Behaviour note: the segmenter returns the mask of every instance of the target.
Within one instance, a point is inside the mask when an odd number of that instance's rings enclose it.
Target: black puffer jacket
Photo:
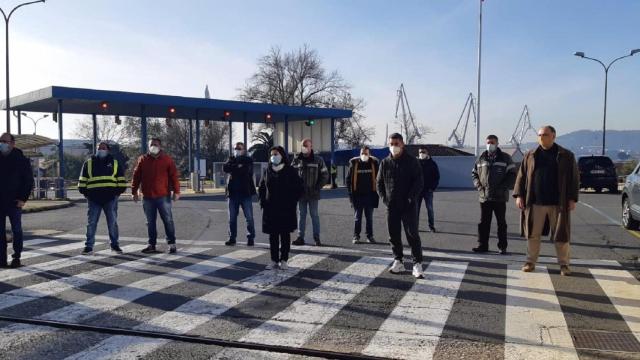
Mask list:
[[[377,190],[379,194],[388,208],[401,210],[407,208],[407,206],[414,206],[423,189],[423,178],[422,169],[417,159],[405,151],[403,151],[399,158],[394,158],[390,155],[381,162],[377,180]]]
[[[231,197],[244,198],[256,194],[256,189],[253,177],[253,161],[250,157],[242,155],[244,156],[232,157],[223,165],[223,171],[229,174],[229,176],[225,192],[227,197]]]
[[[21,150],[14,148],[7,156],[0,154],[0,173],[3,173],[0,177],[0,209],[8,209],[15,206],[16,200],[27,201],[30,195],[34,185],[33,175],[29,159],[25,157]]]
[[[513,163],[511,156],[503,152],[498,147],[495,156],[491,157],[487,151],[484,151],[477,160],[472,171],[472,178],[475,186],[479,193],[479,200],[482,204],[487,201],[507,202],[509,198],[509,188],[513,185],[516,175],[516,169]]]
[[[262,228],[264,233],[273,234],[289,233],[297,229],[297,203],[303,192],[303,187],[302,180],[294,168],[287,164],[279,171],[274,171],[270,165],[263,173],[259,186],[259,202],[262,209]]]

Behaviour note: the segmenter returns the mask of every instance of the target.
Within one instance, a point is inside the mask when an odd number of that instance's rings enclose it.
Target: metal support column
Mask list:
[[[288,115],[285,115],[284,122],[284,145],[285,153],[288,157],[289,151],[289,140],[288,142],[289,135],[288,137],[289,128],[288,123],[289,125],[288,119]]]
[[[332,167],[335,162],[335,118],[331,118],[331,165]],[[329,169],[331,182],[332,187],[335,185],[333,176],[331,174],[331,168]]]
[[[58,130],[59,140],[58,148],[59,170],[59,177],[58,182],[56,185],[57,192],[56,197],[61,198],[66,198],[65,185],[64,186],[65,171],[64,150],[63,127],[63,101],[59,98],[57,109]]]
[[[147,153],[148,149],[147,150],[148,145],[147,136],[147,120],[145,107],[143,104],[141,107],[141,153],[143,154]]]
[[[245,149],[249,148],[248,147],[248,136],[247,131],[248,133],[247,126],[247,114],[245,111],[243,114],[243,140],[245,145]]]
[[[188,119],[189,130],[188,131],[188,160],[189,158],[188,165],[190,175],[193,171],[194,166],[193,165],[192,149],[193,147],[193,126],[192,119]]]
[[[18,108],[17,114],[18,128],[18,135],[21,135],[21,112]]]
[[[199,113],[196,109],[195,127],[196,135],[196,163],[197,161],[196,167],[198,175],[198,178],[196,191],[198,192],[202,191],[200,182],[200,178],[202,173],[201,164],[201,144],[200,140],[201,136],[200,131],[200,124]]]
[[[232,121],[230,121],[228,122],[229,130],[229,156],[232,156],[233,154],[233,142],[232,125]]]
[[[92,114],[93,136],[93,150],[95,151],[97,150],[98,142],[98,129],[97,120],[97,116],[94,112],[94,114]]]

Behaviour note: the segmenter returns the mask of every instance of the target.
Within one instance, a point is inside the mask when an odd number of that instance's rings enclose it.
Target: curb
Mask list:
[[[69,202],[65,204],[60,204],[56,205],[46,206],[35,208],[23,209],[22,213],[24,214],[41,212],[45,211],[62,209],[71,207],[75,205],[75,203],[73,202]]]

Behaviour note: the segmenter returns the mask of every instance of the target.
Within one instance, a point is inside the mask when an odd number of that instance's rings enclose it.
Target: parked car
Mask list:
[[[578,158],[578,164],[580,175],[580,188],[583,189],[593,188],[597,193],[601,192],[604,188],[608,189],[610,193],[618,193],[618,180],[614,163],[608,156],[591,156],[586,156]]]
[[[628,175],[622,192],[622,223],[625,228],[635,230],[640,227],[640,164],[638,164],[631,174]]]

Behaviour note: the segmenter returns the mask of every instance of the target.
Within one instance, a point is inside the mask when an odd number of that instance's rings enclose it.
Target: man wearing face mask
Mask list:
[[[394,133],[389,138],[390,156],[382,160],[377,178],[377,190],[387,208],[387,218],[389,238],[394,256],[394,261],[389,271],[395,274],[404,272],[402,236],[401,235],[402,226],[404,226],[405,234],[411,249],[413,260],[413,276],[417,278],[423,278],[422,264],[423,258],[421,243],[418,231],[417,220],[417,200],[423,189],[423,176],[421,167],[417,159],[405,151],[402,134]]]
[[[366,235],[369,243],[375,243],[373,235],[373,210],[378,207],[379,201],[379,197],[376,191],[376,179],[379,168],[379,161],[374,157],[370,156],[370,148],[367,146],[363,146],[360,151],[360,156],[350,160],[350,164],[347,176],[347,188],[350,201],[355,212],[354,215],[355,224],[353,241],[354,245],[360,243],[360,236],[362,225],[362,216],[364,212],[366,220]]]
[[[87,198],[88,204],[86,240],[85,247],[82,253],[86,255],[92,254],[95,242],[95,235],[101,211],[105,214],[109,234],[111,251],[122,254],[122,250],[119,246],[119,234],[117,221],[118,203],[119,197],[126,189],[128,185],[124,176],[123,166],[110,154],[110,145],[105,142],[99,142],[95,156],[91,156],[83,165],[79,179],[78,186],[79,192]]]
[[[302,151],[296,156],[291,165],[298,171],[298,175],[303,179],[304,187],[304,192],[298,204],[299,210],[298,238],[291,243],[294,245],[305,245],[304,239],[305,235],[307,211],[309,211],[312,222],[313,230],[313,236],[316,246],[320,246],[320,222],[318,212],[318,208],[321,189],[330,181],[329,172],[322,158],[314,154],[313,147],[311,139],[306,139],[302,141]]]
[[[483,253],[488,251],[489,236],[491,227],[492,215],[495,214],[498,227],[498,247],[500,254],[507,255],[507,225],[505,217],[506,211],[506,203],[509,197],[509,189],[515,178],[515,168],[511,156],[501,151],[498,145],[498,137],[490,134],[486,139],[486,149],[477,160],[472,171],[472,178],[475,186],[478,191],[481,208],[481,221],[478,226],[478,246],[471,249],[475,252]]]
[[[516,200],[517,207],[522,211],[521,222],[521,228],[527,239],[527,259],[522,271],[527,272],[534,271],[540,250],[541,239],[547,220],[551,234],[551,238],[555,245],[561,276],[571,276],[571,271],[569,267],[570,237],[570,213],[575,209],[579,193],[579,173],[574,154],[570,151],[555,143],[556,131],[552,126],[546,126],[538,129],[538,148],[530,151],[526,154],[518,172],[513,195]]]
[[[244,214],[247,226],[247,246],[254,246],[255,233],[252,203],[253,196],[256,192],[253,176],[253,161],[250,156],[246,156],[244,143],[239,142],[235,144],[234,153],[223,166],[223,171],[229,175],[226,190],[226,195],[228,199],[229,223],[229,238],[225,245],[232,246],[236,244],[237,228],[237,218],[241,207]]]
[[[427,209],[428,217],[428,223],[430,231],[435,233],[436,231],[434,221],[433,198],[434,192],[438,186],[440,177],[439,169],[435,161],[431,157],[426,146],[420,146],[419,151],[419,160],[423,174],[424,185],[422,193],[418,199],[417,208],[418,220],[420,214],[422,201],[424,200]]]
[[[166,237],[169,247],[169,253],[173,254],[177,252],[176,245],[175,227],[171,209],[171,200],[178,201],[180,197],[180,185],[176,166],[172,158],[163,151],[161,140],[153,137],[149,143],[149,153],[139,157],[138,161],[133,173],[132,188],[133,199],[136,203],[139,199],[138,189],[143,193],[143,207],[147,221],[149,244],[142,252],[147,253],[156,253],[157,234],[156,225],[157,215],[159,214],[164,225]]]
[[[11,267],[16,268],[21,266],[20,258],[23,247],[22,210],[31,193],[34,183],[31,167],[29,160],[25,157],[20,149],[15,148],[15,140],[14,136],[8,133],[3,133],[0,139],[0,186],[0,267],[7,267],[7,246],[6,219],[8,216],[13,234],[13,248],[14,252],[12,256]]]

